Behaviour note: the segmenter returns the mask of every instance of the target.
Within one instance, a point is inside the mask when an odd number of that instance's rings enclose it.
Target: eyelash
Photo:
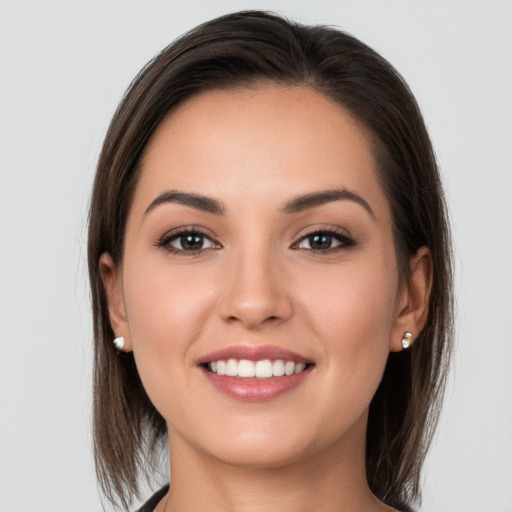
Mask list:
[[[212,239],[210,235],[195,227],[187,228],[169,233],[157,241],[155,245],[159,248],[162,248],[172,254],[181,254],[189,256],[195,256],[200,254],[207,250],[213,249],[211,248],[203,248],[195,250],[188,250],[176,248],[171,245],[172,242],[188,235],[202,237],[210,241],[218,248],[220,245]]]
[[[324,254],[338,252],[355,246],[356,244],[355,240],[346,233],[335,229],[330,228],[328,229],[318,229],[307,234],[301,237],[298,242],[294,243],[292,246],[293,249],[305,251],[316,254]],[[339,242],[339,245],[325,249],[301,248],[299,244],[304,240],[309,239],[316,236],[324,236],[329,237]]]
[[[168,253],[190,256],[200,255],[205,251],[221,248],[220,244],[212,239],[211,236],[200,229],[192,227],[172,232],[167,234],[155,243],[156,247],[165,249]],[[329,229],[319,229],[306,234],[290,247],[295,250],[300,250],[316,254],[324,254],[336,252],[356,246],[355,240],[345,233],[331,228]],[[213,244],[213,247],[202,248],[195,250],[190,250],[180,249],[172,246],[171,243],[187,235],[198,236],[208,240]],[[308,239],[311,246],[311,239],[316,236],[326,236],[340,243],[338,245],[324,249],[316,249],[309,247],[299,247],[304,240]]]

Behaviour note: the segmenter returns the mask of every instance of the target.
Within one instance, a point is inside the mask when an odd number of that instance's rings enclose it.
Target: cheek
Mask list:
[[[297,293],[301,295],[304,306],[312,312],[312,320],[317,317],[319,329],[328,329],[333,332],[352,334],[345,339],[347,343],[367,337],[369,344],[376,336],[365,336],[372,332],[377,335],[385,333],[387,336],[394,317],[394,307],[398,286],[398,277],[395,259],[383,256],[372,261],[364,260],[352,261],[333,269],[329,268],[317,270],[314,274],[315,282],[301,283],[297,286]],[[300,292],[301,288],[308,293]]]
[[[125,263],[124,286],[125,300],[134,346],[142,350],[142,345],[163,343],[166,347],[169,341],[177,339],[189,339],[201,323],[202,318],[213,297],[212,288],[202,272],[188,266],[170,265],[165,257],[149,257],[143,255],[138,257],[134,250],[134,257]]]
[[[176,270],[164,261],[147,263],[148,258],[133,259],[133,266],[130,260],[125,262],[126,274],[124,289],[126,307],[134,354],[140,376],[148,394],[159,411],[164,403],[168,405],[169,397],[180,395],[167,393],[165,388],[179,386],[184,382],[187,369],[196,366],[191,352],[195,342],[200,336],[200,332],[207,320],[208,313],[212,310],[214,297],[211,288],[203,275],[183,269]]]
[[[396,264],[393,258],[383,258],[375,263],[367,264],[363,262],[341,268],[336,272],[317,273],[315,292],[303,297],[302,304],[303,314],[308,316],[308,323],[312,325],[325,353],[327,364],[326,370],[333,393],[339,393],[342,388],[348,392],[342,394],[346,401],[345,405],[360,400],[360,407],[367,406],[380,382],[389,352],[390,337],[394,321],[394,306],[398,283]]]

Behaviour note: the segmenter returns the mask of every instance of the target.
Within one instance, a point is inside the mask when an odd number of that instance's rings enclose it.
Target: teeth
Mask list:
[[[234,359],[229,359],[227,362],[225,372],[227,376],[234,376],[238,375],[238,365],[236,360]]]
[[[305,370],[306,365],[303,363],[298,363],[295,365],[294,372],[296,374],[300,373]]]
[[[295,367],[295,363],[293,361],[289,361],[285,363],[284,367],[285,375],[289,376],[293,374],[294,372]]]
[[[255,375],[255,363],[251,361],[247,360],[241,360],[238,364],[237,372],[235,376],[244,377],[254,377]]]
[[[272,372],[273,376],[283,376],[285,372],[285,368],[284,363],[282,360],[275,360],[272,366]]]
[[[303,372],[306,367],[306,363],[296,363],[292,361],[288,361],[278,360],[272,361],[268,359],[256,361],[230,359],[226,361],[224,360],[214,361],[209,363],[209,369],[214,373],[227,376],[265,379],[273,377],[289,376]]]
[[[273,366],[271,361],[269,360],[263,360],[261,361],[257,361],[255,365],[255,376],[258,378],[268,378],[272,377],[273,373]]]
[[[226,373],[226,362],[222,360],[218,361],[217,361],[216,367],[217,365],[217,371],[218,375],[225,375]],[[213,370],[212,365],[210,368]]]

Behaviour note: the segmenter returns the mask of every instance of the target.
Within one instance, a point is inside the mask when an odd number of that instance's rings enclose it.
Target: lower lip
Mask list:
[[[240,378],[221,375],[211,372],[203,368],[203,373],[212,385],[219,391],[233,398],[245,401],[265,401],[273,399],[281,395],[298,387],[310,373],[311,368],[307,368],[300,373],[288,376],[276,377],[265,379]]]

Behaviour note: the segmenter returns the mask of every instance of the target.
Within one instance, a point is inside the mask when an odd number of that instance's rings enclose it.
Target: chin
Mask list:
[[[234,442],[231,447],[225,450],[219,450],[216,457],[219,461],[232,466],[242,467],[249,469],[279,469],[290,465],[305,456],[305,446],[279,445],[274,442],[262,442],[244,443]]]
[[[253,420],[249,429],[247,425],[233,425],[229,428],[217,428],[203,433],[197,437],[201,442],[188,444],[195,444],[197,449],[224,464],[251,469],[275,469],[285,467],[311,455],[322,448],[317,436],[307,435],[311,432],[304,423],[300,424],[296,423],[296,428],[290,428],[290,422],[276,421],[267,421],[258,425]],[[323,439],[328,444],[330,440]]]

